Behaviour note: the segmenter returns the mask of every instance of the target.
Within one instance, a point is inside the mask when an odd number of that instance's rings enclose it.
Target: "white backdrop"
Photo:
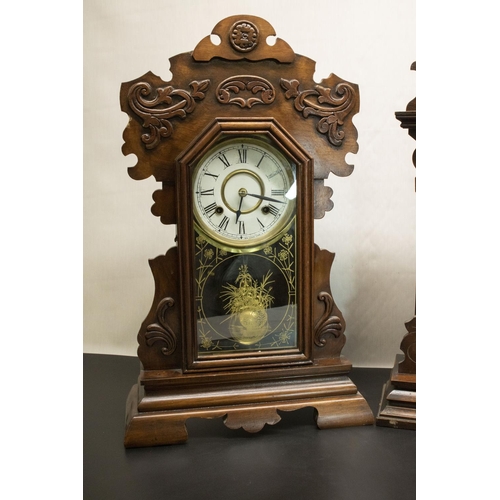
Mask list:
[[[137,182],[128,177],[127,168],[135,164],[135,157],[121,155],[122,133],[128,119],[119,106],[119,85],[151,71],[166,81],[170,80],[169,57],[190,50],[223,18],[236,14],[248,14],[264,17],[295,52],[316,60],[316,82],[332,73],[359,85],[361,100],[360,113],[353,118],[358,134],[359,152],[346,159],[356,167],[348,178],[331,177],[325,182],[333,188],[334,209],[315,223],[315,242],[321,247],[336,253],[331,278],[333,295],[346,320],[347,342],[343,352],[357,367],[391,367],[406,329],[403,324],[413,318],[415,302],[415,170],[410,159],[416,144],[394,117],[395,111],[403,110],[416,93],[416,73],[410,70],[411,63],[416,60],[415,1],[385,0],[317,0],[306,8],[300,2],[260,0],[229,2],[225,0],[159,0],[152,2],[133,0],[84,0],[84,352],[109,354],[136,355],[136,335],[153,299],[154,286],[147,260],[163,253],[174,243],[175,228],[163,225],[150,212],[153,191],[161,186],[152,178]]]

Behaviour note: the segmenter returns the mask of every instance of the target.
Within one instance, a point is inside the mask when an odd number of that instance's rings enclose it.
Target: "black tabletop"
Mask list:
[[[312,408],[280,413],[282,420],[274,426],[266,426],[257,435],[226,428],[221,419],[191,419],[187,421],[189,439],[185,444],[147,448],[125,449],[123,445],[126,398],[139,373],[139,361],[136,357],[84,354],[83,394],[84,412],[83,470],[84,500],[188,500],[192,499],[271,500],[291,499],[338,500],[399,500],[416,499],[416,431],[370,426],[323,430],[317,429]],[[376,415],[384,383],[389,379],[390,369],[353,368],[350,376]]]

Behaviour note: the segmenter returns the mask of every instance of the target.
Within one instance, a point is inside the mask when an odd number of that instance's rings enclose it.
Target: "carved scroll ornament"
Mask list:
[[[262,77],[247,75],[237,75],[229,78],[220,83],[216,91],[218,101],[223,104],[235,104],[243,108],[250,108],[256,104],[271,104],[275,98],[275,90],[271,83]]]
[[[344,122],[344,118],[349,114],[356,104],[356,94],[354,89],[348,84],[344,82],[338,83],[333,90],[319,85],[315,85],[315,89],[300,91],[299,88],[300,82],[294,79],[290,80],[281,79],[281,85],[285,92],[285,97],[289,99],[293,98],[295,109],[302,113],[303,117],[307,118],[312,115],[322,117],[317,125],[317,129],[321,134],[326,134],[331,144],[341,147],[345,134],[341,128]]]
[[[171,86],[162,87],[154,89],[148,82],[139,82],[131,86],[128,93],[128,100],[130,107],[143,121],[142,126],[149,129],[149,133],[142,134],[141,139],[148,150],[156,147],[162,138],[169,137],[173,131],[173,126],[169,120],[175,117],[184,118],[195,109],[196,101],[204,99],[206,90],[210,83],[209,79],[200,81],[193,81],[189,84],[191,88],[191,92],[181,89],[176,89]],[[152,99],[146,99],[149,95]]]
[[[327,340],[325,339],[325,335],[332,334],[336,339],[341,335],[343,326],[342,327],[341,319],[337,316],[333,316],[332,313],[334,309],[334,301],[332,296],[326,292],[321,292],[317,298],[325,303],[325,310],[318,323],[315,329],[314,342],[319,347],[325,347]]]
[[[170,297],[166,297],[160,301],[157,307],[157,323],[152,324],[147,327],[145,336],[146,340],[146,344],[150,347],[157,342],[162,342],[167,344],[160,349],[164,355],[170,355],[176,350],[176,338],[174,333],[166,320],[166,311],[174,305],[174,299]]]

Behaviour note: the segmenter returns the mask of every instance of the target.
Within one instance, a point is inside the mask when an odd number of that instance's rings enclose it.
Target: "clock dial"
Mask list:
[[[232,248],[248,248],[265,243],[277,235],[289,223],[295,212],[295,167],[279,151],[262,140],[244,137],[237,139],[225,141],[214,148],[202,159],[194,171],[193,192],[195,218],[198,225],[208,237],[214,241]]]

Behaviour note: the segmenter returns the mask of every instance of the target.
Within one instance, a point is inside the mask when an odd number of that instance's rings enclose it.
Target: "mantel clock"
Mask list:
[[[136,154],[137,163],[128,172],[136,181],[153,175],[162,187],[153,193],[153,213],[165,224],[177,225],[177,245],[149,262],[156,283],[153,304],[138,333],[140,374],[127,399],[125,445],[131,447],[180,443],[187,440],[186,419],[195,417],[208,418],[223,417],[226,426],[255,432],[280,420],[279,412],[314,406],[318,428],[373,424],[374,418],[366,401],[348,377],[352,364],[340,354],[345,342],[345,321],[330,292],[330,270],[335,255],[314,245],[313,222],[332,209],[332,190],[323,183],[330,173],[346,177],[354,168],[343,161],[347,152],[357,152],[357,134],[351,118],[359,108],[358,86],[332,75],[318,84],[313,82],[314,60],[295,54],[289,45],[279,38],[270,46],[266,39],[276,34],[268,22],[256,16],[233,16],[218,23],[212,33],[221,39],[216,46],[208,35],[191,52],[171,57],[172,81],[165,82],[151,72],[121,86],[121,109],[130,116],[124,135],[123,154]]]
[[[401,353],[397,354],[389,380],[384,385],[376,421],[376,425],[397,428],[415,430],[416,426],[416,315],[404,325],[407,331],[400,344]],[[402,128],[407,129],[410,136],[416,141],[416,97],[408,103],[405,111],[399,111],[395,113],[396,119],[400,121]],[[416,168],[416,149],[412,156],[413,164]],[[411,66],[411,70],[416,70],[416,61]]]

